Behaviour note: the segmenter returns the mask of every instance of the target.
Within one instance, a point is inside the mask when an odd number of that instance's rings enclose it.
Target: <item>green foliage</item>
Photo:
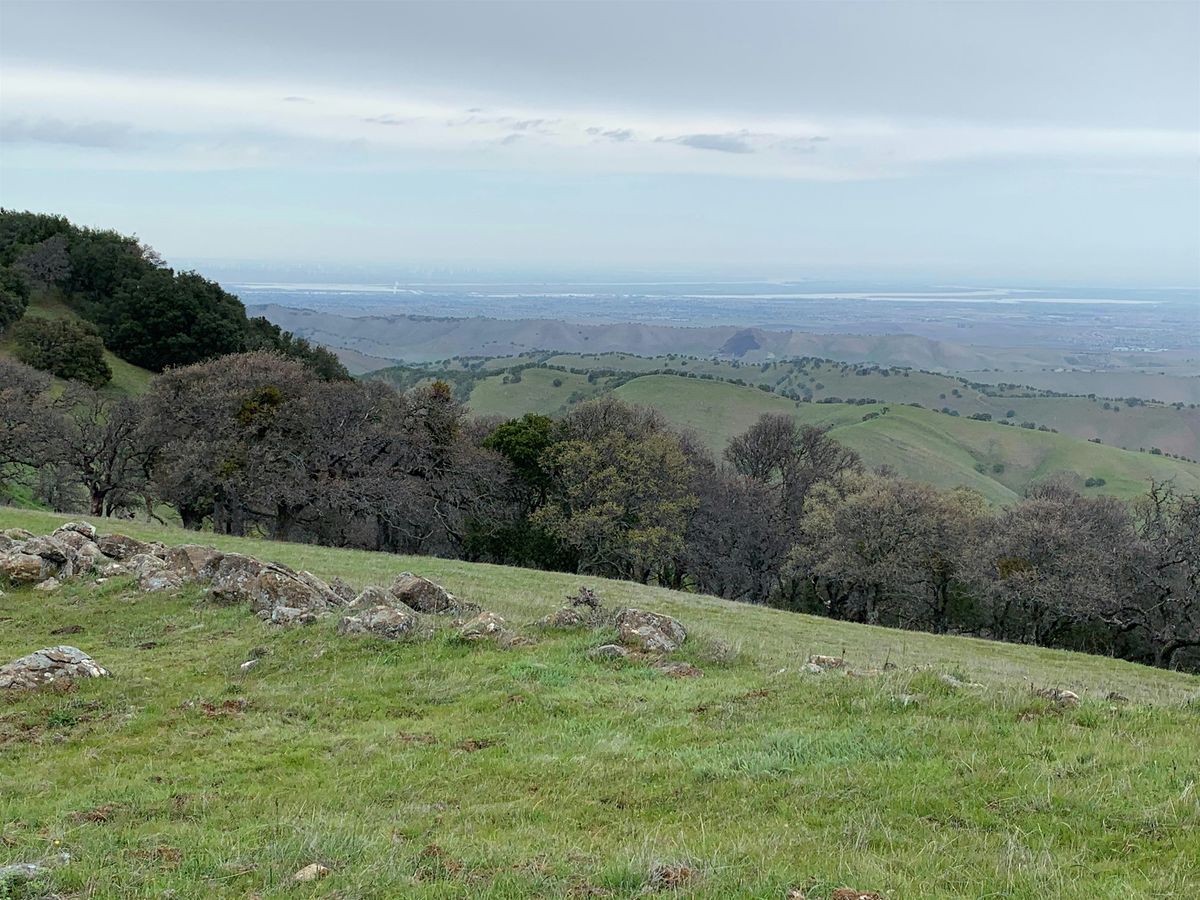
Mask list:
[[[25,279],[19,272],[8,266],[0,265],[0,332],[2,332],[23,316],[28,304],[29,296],[29,288]]]
[[[262,317],[255,317],[248,320],[247,327],[246,349],[251,351],[258,350],[269,350],[300,361],[325,381],[350,381],[350,374],[334,353],[323,347],[313,345],[307,340],[284,330]]]
[[[554,441],[554,421],[546,416],[528,413],[519,419],[513,419],[498,426],[483,442],[483,447],[498,451],[512,464],[515,474],[531,489],[543,496],[550,484],[550,475],[542,463],[544,454]]]
[[[155,371],[174,366],[191,364],[244,349],[247,327],[244,307],[236,297],[193,271],[177,275],[169,269],[153,269],[136,280],[127,280],[99,309],[98,318],[108,346],[125,360]]]
[[[112,372],[104,358],[104,344],[95,327],[80,320],[31,318],[21,321],[11,329],[14,351],[18,359],[29,365],[64,379],[79,381],[98,388],[111,380]]]

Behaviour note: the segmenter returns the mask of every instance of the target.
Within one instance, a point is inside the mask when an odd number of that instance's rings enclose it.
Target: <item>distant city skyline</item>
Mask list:
[[[172,262],[258,260],[278,266],[477,269],[481,271],[743,273],[753,276],[1196,287],[1200,274],[1200,3],[977,3],[193,3],[7,2],[0,7],[0,203],[139,234]]]

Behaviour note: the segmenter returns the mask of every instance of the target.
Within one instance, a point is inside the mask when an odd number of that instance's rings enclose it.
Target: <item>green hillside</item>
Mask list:
[[[131,364],[121,359],[110,351],[104,350],[104,358],[112,372],[112,380],[103,388],[103,392],[117,396],[135,396],[145,391],[153,374],[147,370]],[[26,317],[57,319],[80,319],[79,315],[64,304],[42,292],[35,292],[25,313]],[[0,355],[11,356],[11,339],[0,336]]]
[[[213,605],[193,585],[173,594],[139,595],[128,578],[70,581],[54,594],[9,589],[0,599],[0,661],[66,641],[90,653],[115,676],[62,692],[7,696],[0,703],[0,865],[70,855],[38,884],[34,896],[147,897],[607,897],[784,898],[792,889],[823,900],[841,885],[892,897],[1188,896],[1198,882],[1200,801],[1192,787],[1200,759],[1195,733],[1200,678],[1091,656],[853,625],[626,583],[589,580],[610,606],[632,605],[676,615],[690,630],[679,658],[703,669],[703,678],[672,678],[643,663],[593,660],[587,650],[614,637],[609,631],[546,632],[526,624],[559,606],[580,583],[576,576],[205,535],[202,540],[363,586],[411,569],[508,618],[530,641],[511,648],[460,643],[447,630],[426,641],[402,645],[337,636],[331,620],[287,631],[265,625],[243,608]],[[60,517],[0,509],[0,524],[49,531]],[[194,542],[196,534],[123,523],[120,530],[169,543]],[[812,653],[845,656],[854,674],[803,671]],[[1083,696],[1079,707],[1061,707],[1031,694],[1030,687],[1065,687]],[[294,885],[291,874],[315,861],[333,870],[317,884]],[[955,687],[940,678],[947,673],[980,685]],[[251,654],[261,662],[248,673],[238,668]]]

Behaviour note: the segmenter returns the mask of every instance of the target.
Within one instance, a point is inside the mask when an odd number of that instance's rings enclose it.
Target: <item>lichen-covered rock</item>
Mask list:
[[[622,611],[618,616],[616,622],[622,642],[650,652],[670,653],[676,650],[686,641],[686,629],[674,618],[662,614],[630,608]]]
[[[48,564],[39,556],[22,552],[11,552],[0,558],[0,580],[15,585],[35,584],[54,574],[59,567]]]
[[[229,604],[251,603],[255,597],[257,580],[266,564],[252,557],[234,553],[230,553],[211,559],[203,568],[199,574],[199,580],[209,582],[209,594],[215,600]]]
[[[823,669],[838,669],[845,668],[846,664],[846,660],[842,657],[836,657],[816,654],[809,657],[807,662]]]
[[[436,583],[410,572],[403,572],[398,575],[388,590],[398,600],[410,608],[419,612],[439,614],[448,613],[458,613],[463,611],[465,605],[459,602],[455,596]]]
[[[335,576],[328,584],[329,588],[347,605],[352,604],[358,593],[352,585],[339,576]]]
[[[149,554],[151,550],[151,545],[131,537],[119,534],[102,535],[97,540],[97,545],[102,553],[106,556],[118,560],[125,560],[141,554]]]
[[[275,606],[269,609],[262,610],[257,614],[262,618],[267,619],[272,625],[287,626],[292,626],[312,624],[320,618],[322,611],[317,609],[282,606]]]
[[[350,609],[366,609],[381,606],[392,606],[411,611],[409,607],[400,601],[390,592],[383,588],[375,586],[368,586],[356,595],[348,605]]]
[[[543,628],[554,629],[573,629],[586,627],[590,622],[581,607],[569,606],[560,609],[538,621],[538,625]]]
[[[73,555],[73,548],[66,543],[53,536],[34,536],[25,541],[22,548],[24,553],[38,556],[47,561],[60,567],[66,567]]]
[[[511,634],[504,619],[492,611],[484,611],[462,625],[459,631],[460,636],[466,640],[501,639]]]
[[[94,542],[87,542],[77,550],[73,562],[74,575],[78,576],[92,573],[108,561]]]
[[[297,573],[286,567],[275,564],[267,564],[250,586],[251,594],[251,607],[257,613],[281,607],[323,611],[329,608],[341,606],[340,601],[325,584],[307,573]]]
[[[147,570],[138,577],[138,588],[144,592],[159,592],[177,590],[183,586],[183,580],[178,572],[168,568],[164,568],[156,570]]]
[[[107,677],[110,673],[84,652],[74,647],[63,645],[40,650],[0,667],[0,689],[32,689],[57,682],[88,678]]]
[[[166,564],[156,556],[146,553],[142,553],[127,559],[124,563],[125,568],[140,579],[149,573],[160,572],[166,570]]]
[[[1062,706],[1069,707],[1073,707],[1078,705],[1080,701],[1080,697],[1074,692],[1069,690],[1052,687],[1035,691],[1037,696],[1042,697]]]
[[[34,534],[26,529],[14,527],[3,530],[1,534],[15,541],[24,541],[34,537]]]
[[[184,580],[195,580],[209,563],[224,554],[212,547],[194,544],[186,544],[165,549],[164,561],[166,566],[178,574]]]
[[[19,544],[19,542],[1,533],[0,534],[0,555],[6,554]]]
[[[392,640],[398,640],[411,634],[416,630],[418,623],[417,615],[402,604],[394,603],[367,607],[354,607],[353,614],[341,618],[338,627],[338,633],[344,635],[372,635]]]
[[[59,535],[69,533],[76,533],[82,536],[89,541],[95,541],[97,536],[97,529],[89,523],[85,522],[67,522],[54,531],[54,535]]]
[[[704,673],[701,669],[688,663],[679,661],[667,662],[663,661],[655,666],[656,669],[666,675],[676,678],[687,678],[702,677]]]
[[[51,577],[35,585],[33,590],[41,592],[53,592],[59,590],[63,584],[57,577]]]

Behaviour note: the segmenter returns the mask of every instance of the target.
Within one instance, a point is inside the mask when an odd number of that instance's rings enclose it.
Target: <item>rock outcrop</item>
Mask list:
[[[488,611],[483,611],[463,624],[459,630],[459,634],[464,640],[475,641],[489,639],[507,639],[512,637],[512,633],[504,619],[495,613]]]
[[[352,614],[342,617],[337,628],[339,634],[348,635],[371,635],[391,640],[399,640],[413,634],[418,626],[418,616],[402,604],[385,605],[381,604],[367,607],[356,607]]]
[[[70,682],[78,679],[108,677],[110,673],[84,652],[74,647],[62,645],[39,650],[0,667],[0,689],[32,689],[59,682]]]
[[[662,614],[629,608],[620,612],[616,622],[622,642],[648,652],[669,653],[679,649],[686,639],[686,630],[682,624],[672,617]]]
[[[388,589],[392,596],[412,609],[424,613],[461,615],[479,611],[479,606],[462,603],[451,593],[433,581],[409,572],[401,572]]]

